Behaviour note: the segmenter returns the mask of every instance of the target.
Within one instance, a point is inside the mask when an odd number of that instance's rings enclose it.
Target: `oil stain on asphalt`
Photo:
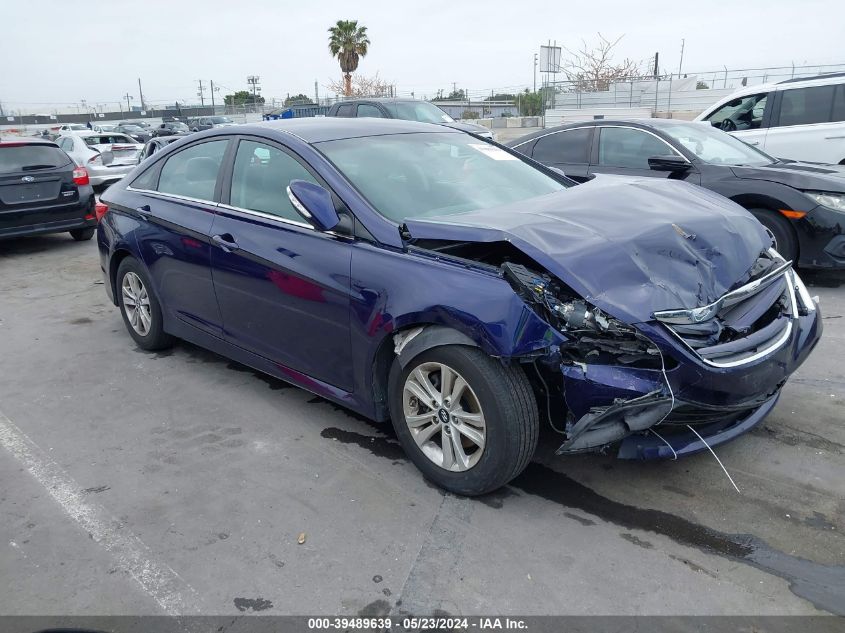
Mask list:
[[[669,537],[677,543],[747,564],[787,581],[792,592],[821,609],[837,615],[845,615],[845,566],[826,565],[776,550],[754,535],[732,534],[724,533],[660,510],[645,509],[611,500],[565,475],[535,461],[503,491],[512,487],[571,509],[577,509],[621,527],[651,532]],[[394,460],[407,460],[402,448],[396,441],[384,436],[372,436],[330,427],[321,432],[322,437],[362,447],[378,456]],[[502,508],[504,500],[513,493],[498,491],[476,500],[495,508]]]

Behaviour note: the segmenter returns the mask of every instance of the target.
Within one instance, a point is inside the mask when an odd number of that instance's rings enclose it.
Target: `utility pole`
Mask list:
[[[204,93],[205,89],[203,85],[203,80],[199,78],[198,83],[198,89],[197,96],[199,96],[201,101],[201,106],[204,107]]]
[[[130,102],[133,98],[128,92],[123,96],[126,100],[127,104],[127,112],[130,112],[131,110]]]
[[[534,66],[533,71],[534,69],[533,80],[533,92],[536,93],[537,70],[538,62],[538,55],[536,52],[534,55]]]
[[[216,113],[215,96],[215,92],[217,92],[221,89],[219,87],[215,87],[213,80],[209,80],[210,84],[210,90],[213,112]]]
[[[252,86],[253,102],[253,106],[257,106],[257,97],[256,93],[260,91],[260,87],[258,87],[260,80],[260,76],[247,76],[247,83]]]
[[[680,53],[679,72],[679,80],[682,76],[682,68],[684,52],[685,43],[685,39],[682,39],[681,49]]]
[[[654,79],[657,79],[659,74],[659,52],[656,52],[654,58],[654,62],[653,75]]]
[[[318,106],[319,104],[319,99],[318,82],[316,79],[314,83],[315,93],[315,102]]]
[[[146,110],[145,105],[142,88],[141,85],[141,81],[138,77],[139,95],[141,105],[141,109],[142,111]]]

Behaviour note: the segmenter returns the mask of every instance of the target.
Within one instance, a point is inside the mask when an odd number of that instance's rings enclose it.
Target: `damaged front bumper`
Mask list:
[[[736,351],[741,345],[732,346],[729,361],[713,362],[706,350],[718,347],[692,349],[671,326],[657,320],[636,325],[637,329],[654,343],[671,365],[656,369],[613,364],[561,363],[562,393],[569,413],[566,438],[556,454],[616,450],[618,458],[643,460],[674,458],[699,452],[731,440],[753,428],[772,410],[787,379],[803,362],[821,337],[823,323],[817,306],[792,270],[786,270],[783,274],[783,300],[788,308],[781,317],[785,322],[766,327],[776,331],[769,339],[757,341],[749,335],[749,349]],[[742,309],[750,313],[751,303]]]

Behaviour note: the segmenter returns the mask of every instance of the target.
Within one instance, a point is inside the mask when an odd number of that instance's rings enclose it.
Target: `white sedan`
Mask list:
[[[144,146],[125,134],[113,133],[102,133],[90,131],[64,132],[56,142],[77,164],[87,169],[92,186],[110,185],[119,180],[126,174],[133,169]]]

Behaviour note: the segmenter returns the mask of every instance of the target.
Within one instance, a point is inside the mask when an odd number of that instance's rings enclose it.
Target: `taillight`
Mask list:
[[[76,185],[80,185],[80,186],[89,184],[89,176],[87,170],[83,167],[76,167],[73,171],[73,181]]]
[[[88,160],[88,164],[98,166],[103,166],[101,154],[97,154]]]
[[[107,205],[101,202],[97,202],[95,205],[95,211],[96,219],[98,222],[102,219],[109,209]]]

